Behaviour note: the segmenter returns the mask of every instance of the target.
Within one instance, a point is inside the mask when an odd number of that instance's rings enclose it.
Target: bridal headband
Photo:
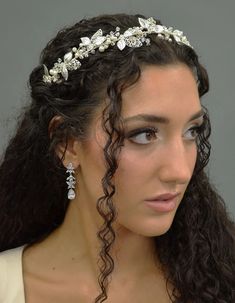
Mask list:
[[[150,39],[146,36],[149,34],[156,34],[160,38],[172,42],[172,36],[178,44],[184,44],[192,48],[192,47],[186,37],[184,36],[182,31],[175,30],[171,27],[167,28],[166,26],[156,24],[156,21],[152,17],[147,19],[139,18],[138,19],[140,26],[129,28],[122,34],[120,32],[120,28],[116,26],[116,30],[104,36],[101,28],[90,37],[82,37],[81,42],[78,47],[73,47],[72,50],[64,55],[63,60],[60,57],[49,72],[45,64],[44,69],[43,81],[46,83],[58,83],[62,82],[62,79],[67,80],[69,75],[69,71],[71,71],[79,69],[81,65],[80,59],[81,60],[95,53],[96,49],[103,53],[108,47],[116,45],[121,52],[126,46],[135,48],[144,45],[150,45]]]

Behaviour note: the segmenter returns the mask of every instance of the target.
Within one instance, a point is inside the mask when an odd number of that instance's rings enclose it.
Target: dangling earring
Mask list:
[[[68,170],[65,172],[70,174],[68,178],[67,176],[66,182],[68,185],[68,190],[69,188],[68,195],[68,199],[73,200],[75,197],[75,191],[74,191],[76,180],[74,176],[71,174],[75,174],[74,168],[72,163],[69,163],[67,167],[67,169]]]

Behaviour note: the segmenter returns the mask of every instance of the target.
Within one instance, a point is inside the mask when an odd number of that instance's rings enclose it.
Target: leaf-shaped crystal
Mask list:
[[[156,24],[156,22],[153,17],[151,17],[146,20],[152,25]]]
[[[97,38],[98,37],[103,35],[103,33],[101,29],[100,29],[94,34],[93,35],[91,38],[91,40],[93,40]]]
[[[73,53],[71,52],[67,53],[64,55],[64,61],[68,62],[72,59],[73,55]]]
[[[82,42],[85,46],[90,44],[91,42],[90,38],[86,37],[82,37],[81,40]]]
[[[49,73],[47,68],[46,65],[43,64],[44,72],[45,75],[48,76],[49,76]]]
[[[148,28],[150,24],[148,20],[142,18],[138,18],[139,24],[140,22],[141,27],[146,28]]]
[[[123,35],[125,36],[123,37],[129,37],[133,35],[132,31],[128,30],[126,30]]]
[[[132,35],[140,35],[140,37],[143,33],[143,31],[142,30],[138,28],[133,28],[135,29],[131,29],[131,31],[130,31]]]
[[[66,64],[63,64],[61,73],[65,80],[69,79],[68,78],[68,71],[65,65]]]
[[[126,44],[124,40],[125,39],[122,39],[118,41],[117,46],[120,50],[123,50],[125,48]]]
[[[176,41],[177,42],[181,42],[181,38],[178,36],[174,35],[174,37]]]
[[[178,30],[174,30],[173,33],[174,35],[183,36],[183,32]]]
[[[97,37],[94,42],[97,46],[101,45],[106,39],[106,37],[102,36],[101,37]]]

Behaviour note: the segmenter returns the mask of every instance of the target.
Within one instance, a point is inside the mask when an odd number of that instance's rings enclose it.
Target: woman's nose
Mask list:
[[[161,167],[159,171],[160,177],[163,182],[172,182],[184,184],[189,182],[191,178],[196,161],[197,150],[196,149],[196,145],[193,145],[193,143],[185,142],[182,138],[170,143],[166,146],[162,156]]]

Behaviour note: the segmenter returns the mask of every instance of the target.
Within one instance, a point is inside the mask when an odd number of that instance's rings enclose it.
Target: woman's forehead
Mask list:
[[[197,84],[194,76],[191,70],[186,65],[180,64],[175,65],[171,65],[163,67],[153,66],[148,66],[143,70],[139,79],[135,84],[125,90],[122,95],[122,113],[124,116],[130,113],[138,114],[142,112],[146,112],[150,113],[154,110],[168,111],[171,107],[174,110],[185,105],[195,111],[200,110],[200,101],[198,93]]]

